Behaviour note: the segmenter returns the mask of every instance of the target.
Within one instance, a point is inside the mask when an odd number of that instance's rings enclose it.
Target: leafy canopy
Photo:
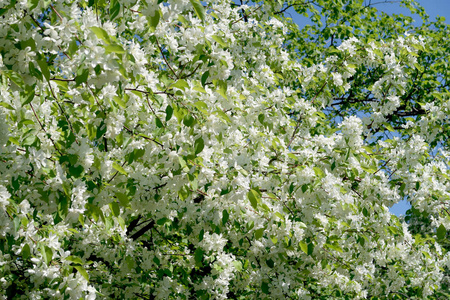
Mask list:
[[[97,0],[23,1],[0,1],[0,289],[6,298],[121,299],[254,299],[414,299],[446,299],[449,288],[450,173],[449,169],[449,29],[442,18],[431,23],[422,8],[413,0],[401,0],[402,5],[422,18],[422,25],[416,27],[411,17],[380,13],[375,2],[358,0],[313,0],[242,2],[216,1]],[[391,215],[388,207],[406,198],[413,206],[404,219]],[[292,9],[311,20],[310,24],[300,29],[288,15]]]

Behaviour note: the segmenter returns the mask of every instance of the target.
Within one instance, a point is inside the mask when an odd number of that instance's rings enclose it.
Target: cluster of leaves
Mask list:
[[[423,19],[423,26],[414,26],[411,17],[380,13],[370,1],[345,0],[233,2],[223,0],[207,2],[198,1],[68,0],[55,2],[34,0],[0,3],[0,284],[4,297],[51,298],[234,299],[260,298],[327,299],[380,298],[401,299],[449,297],[450,180],[448,142],[450,106],[448,74],[449,29],[442,18],[430,23],[423,9],[412,0],[402,0],[402,4]],[[413,208],[401,219],[389,213],[389,207],[407,197]],[[312,23],[300,29],[288,16],[289,8],[310,19]]]

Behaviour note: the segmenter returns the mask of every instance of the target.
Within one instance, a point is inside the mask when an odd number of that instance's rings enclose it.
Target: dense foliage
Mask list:
[[[105,0],[0,0],[0,289],[3,299],[81,299],[107,298],[120,299],[359,299],[447,299],[450,280],[450,172],[448,166],[450,156],[449,29],[442,18],[431,23],[422,8],[412,0],[402,0],[402,5],[423,20],[418,27],[411,17],[381,13],[370,0],[311,0],[250,2],[182,0],[167,1]],[[390,214],[389,207],[405,198],[413,205],[405,218]],[[289,16],[293,11],[310,19],[309,25],[299,28]]]

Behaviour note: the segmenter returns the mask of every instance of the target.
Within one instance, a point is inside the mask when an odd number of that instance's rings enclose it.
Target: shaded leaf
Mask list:
[[[22,257],[25,261],[27,259],[31,256],[31,252],[30,249],[29,244],[25,244],[22,248],[21,253]]]
[[[204,148],[204,141],[202,137],[201,137],[197,139],[196,139],[194,143],[194,147],[195,155],[199,154]]]
[[[112,0],[110,3],[109,11],[110,15],[110,20],[111,20],[115,19],[118,15],[120,11],[120,3],[116,0]]]
[[[222,215],[222,223],[224,227],[225,225],[229,219],[229,214],[227,210],[223,210]]]
[[[443,224],[442,224],[437,228],[436,235],[437,233],[437,238],[440,239],[444,239],[446,237],[447,231]]]
[[[120,210],[119,206],[117,202],[111,202],[109,205],[112,212],[115,217],[119,216],[120,214]]]

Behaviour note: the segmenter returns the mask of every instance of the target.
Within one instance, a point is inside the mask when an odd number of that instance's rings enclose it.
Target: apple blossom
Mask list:
[[[0,282],[1,298],[126,299],[251,299],[381,299],[444,299],[448,294],[450,278],[450,209],[448,56],[448,27],[441,18],[431,23],[422,8],[413,0],[402,0],[402,4],[423,19],[423,25],[413,26],[409,17],[379,14],[374,4],[365,5],[359,0],[329,1],[268,1],[239,3],[225,0],[209,1],[64,0],[60,1],[0,1]],[[413,205],[406,216],[396,217],[388,208],[404,198]],[[299,29],[286,12],[288,8],[311,18],[311,24]]]

